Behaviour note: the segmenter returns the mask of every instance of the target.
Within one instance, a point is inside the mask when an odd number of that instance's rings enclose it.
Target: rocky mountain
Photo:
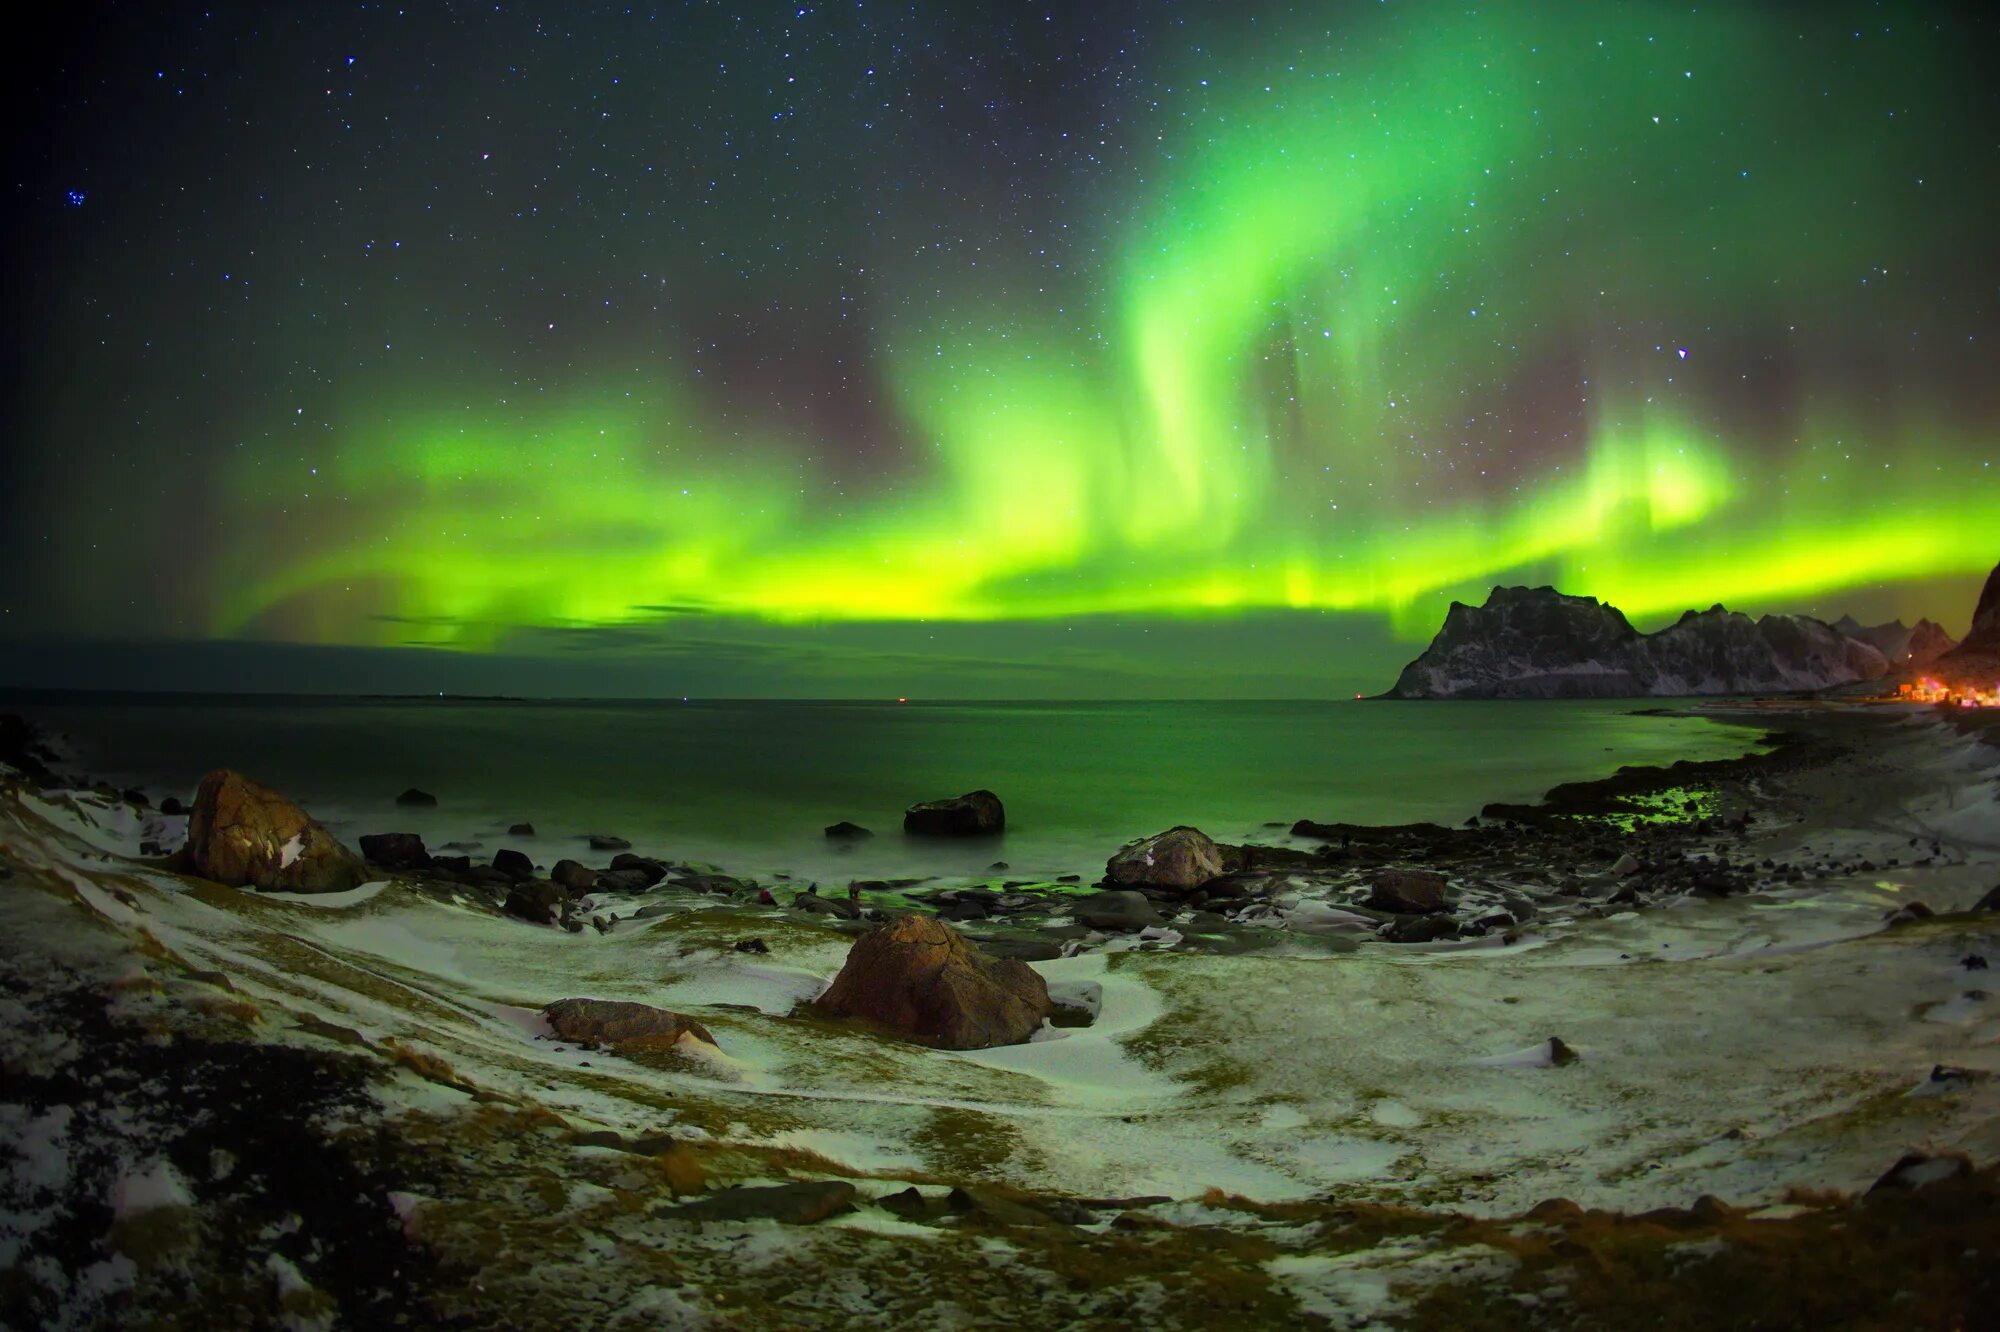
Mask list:
[[[1481,608],[1454,602],[1439,633],[1424,653],[1404,669],[1388,698],[1546,698],[1649,696],[1806,691],[1880,677],[1891,668],[1881,651],[1811,617],[1770,615],[1757,619],[1716,606],[1701,612],[1689,611],[1675,624],[1655,634],[1639,634],[1616,608],[1587,597],[1566,596],[1550,588],[1495,588]]]
[[[1930,662],[1929,672],[1949,682],[1987,687],[2000,680],[2000,565],[1996,565],[1985,584],[1975,609],[1971,627],[1962,643]]]
[[[1943,628],[1927,618],[1920,619],[1914,627],[1904,625],[1900,619],[1875,626],[1863,626],[1850,615],[1835,622],[1832,627],[1844,634],[1873,646],[1894,666],[1925,667],[1957,644]]]

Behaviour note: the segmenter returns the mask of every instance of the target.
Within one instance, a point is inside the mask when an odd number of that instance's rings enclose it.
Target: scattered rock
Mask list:
[[[722,874],[707,873],[703,874],[683,874],[674,878],[673,886],[688,891],[704,893],[719,896],[730,896],[752,892],[757,888],[756,882]]]
[[[1868,1195],[1891,1191],[1910,1191],[1970,1175],[1973,1168],[1968,1158],[1960,1154],[1933,1156],[1920,1153],[1911,1153],[1905,1155],[1868,1189]]]
[[[857,940],[833,985],[815,1002],[819,1011],[836,1018],[860,1018],[949,1049],[976,1049],[1024,1042],[1054,1011],[1043,979],[1023,962],[987,956],[947,924],[927,917],[903,916]]]
[[[1962,959],[1960,964],[1963,969],[1970,970],[1989,970],[1988,960],[1982,955],[1976,954],[1969,954]]]
[[[532,823],[520,822],[510,825],[507,831],[509,836],[526,837],[536,837],[535,829]]]
[[[407,789],[396,797],[396,803],[401,806],[430,807],[436,806],[438,802],[435,796],[420,789],[412,787]]]
[[[607,851],[629,850],[632,844],[627,840],[617,836],[602,834],[590,834],[587,838],[588,845],[594,850]]]
[[[663,1210],[660,1215],[675,1219],[730,1222],[772,1220],[787,1224],[812,1224],[850,1209],[857,1194],[854,1186],[844,1180],[793,1182],[785,1185],[727,1188],[680,1207]]]
[[[1642,866],[1640,861],[1632,854],[1628,852],[1620,855],[1610,869],[1613,874],[1623,877],[1638,873]]]
[[[1981,911],[2000,912],[2000,885],[1996,885],[1993,889],[1989,891],[1973,906],[1972,910]]]
[[[399,832],[363,835],[359,840],[361,852],[368,862],[390,869],[411,870],[425,868],[430,865],[430,857],[419,834]]]
[[[828,840],[841,841],[852,841],[873,837],[872,831],[852,822],[842,821],[825,827],[824,834]]]
[[[657,861],[627,852],[623,852],[614,856],[609,865],[610,871],[625,873],[635,872],[645,876],[647,886],[652,886],[667,876],[667,868]]]
[[[713,1046],[714,1037],[694,1019],[663,1009],[634,1002],[571,997],[549,1004],[543,1011],[556,1037],[586,1046],[607,1046],[620,1050],[673,1048],[686,1036],[691,1036]]]
[[[1553,1036],[1547,1041],[1550,1065],[1557,1067],[1563,1067],[1578,1061],[1580,1057],[1575,1050],[1564,1042],[1560,1037]]]
[[[733,946],[734,951],[741,953],[762,955],[770,952],[769,947],[761,937],[737,941]]]
[[[1412,944],[1460,938],[1460,928],[1449,916],[1438,914],[1424,915],[1405,915],[1391,922],[1382,929],[1379,936],[1390,942]]]
[[[1369,905],[1378,909],[1405,914],[1441,912],[1447,908],[1443,894],[1448,881],[1443,874],[1428,870],[1386,867],[1375,871],[1371,881]]]
[[[1004,806],[992,792],[981,789],[957,797],[924,802],[911,806],[905,813],[904,828],[906,833],[942,837],[962,837],[992,835],[1004,831]]]
[[[1065,1200],[1039,1206],[987,1190],[955,1187],[945,1196],[944,1205],[950,1212],[991,1224],[1010,1226],[1044,1226],[1060,1222],[1069,1224],[1088,1223],[1094,1219],[1087,1211]],[[1057,1211],[1066,1213],[1058,1217]]]
[[[1892,926],[1900,925],[1934,917],[1935,913],[1923,902],[1914,900],[1885,914],[1885,921]]]
[[[563,893],[552,882],[532,880],[511,886],[502,909],[508,914],[532,923],[550,925],[559,923],[565,899]]]
[[[158,808],[160,814],[168,816],[179,816],[187,813],[187,809],[177,797],[169,796],[162,800]]]
[[[1113,884],[1150,886],[1181,891],[1191,890],[1225,873],[1221,855],[1216,843],[1197,828],[1178,826],[1122,848],[1107,861],[1105,881]]]
[[[501,849],[494,855],[492,866],[511,879],[519,881],[532,878],[534,874],[533,860],[524,853],[511,849]]]
[[[572,859],[562,859],[557,862],[551,871],[551,879],[559,886],[571,894],[581,894],[590,891],[597,876],[595,871]]]
[[[367,875],[362,861],[290,800],[232,770],[222,769],[209,773],[201,783],[189,821],[185,860],[191,872],[219,883],[298,892],[337,892],[361,884]]]
[[[1143,893],[1131,890],[1112,890],[1076,899],[1072,908],[1077,919],[1093,929],[1126,932],[1164,924],[1165,919]]]
[[[653,885],[644,872],[636,870],[608,870],[593,877],[591,891],[623,893],[642,893]]]
[[[795,895],[790,905],[796,910],[817,914],[829,915],[842,919],[853,920],[859,918],[860,910],[858,905],[849,901],[821,897],[813,892],[802,891]]]

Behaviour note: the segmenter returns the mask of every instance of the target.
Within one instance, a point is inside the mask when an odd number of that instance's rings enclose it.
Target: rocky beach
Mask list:
[[[926,1325],[1691,1326],[1978,1326],[1997,1306],[2000,1019],[1984,977],[2000,946],[2000,756],[1990,712],[1792,700],[1707,706],[1760,739],[1745,757],[1625,769],[1449,826],[1328,823],[1288,810],[1247,843],[1172,827],[1085,864],[945,879],[798,884],[688,861],[605,830],[541,859],[507,846],[479,860],[386,827],[345,842],[280,793],[226,770],[177,795],[93,786],[27,723],[8,723],[0,835],[7,975],[5,1305],[22,1325],[175,1324],[234,1325],[821,1327],[894,1320]],[[948,838],[1005,850],[1004,791],[915,801],[901,830],[829,825],[827,839]]]

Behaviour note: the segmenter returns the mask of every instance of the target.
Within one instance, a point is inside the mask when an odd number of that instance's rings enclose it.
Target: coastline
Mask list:
[[[331,1248],[374,1253],[361,1221],[395,1218],[400,1278],[372,1260],[344,1278],[325,1265],[301,1281],[349,1315],[399,1301],[484,1326],[527,1307],[552,1317],[675,1312],[694,1325],[828,1325],[867,1314],[925,1318],[925,1291],[976,1295],[982,1311],[1056,1323],[1141,1315],[1164,1326],[1258,1325],[1314,1316],[1442,1327],[1474,1314],[1497,1325],[1655,1325],[1663,1271],[1691,1323],[1704,1306],[1717,1324],[1749,1271],[1807,1323],[1814,1309],[1943,1326],[1995,1292],[1984,1269],[1929,1268],[1917,1305],[1895,1303],[1897,1254],[1993,1250],[1993,1166],[1851,1201],[1908,1148],[1996,1156],[1994,1023],[1958,963],[2000,949],[2000,915],[1967,913],[2000,864],[1988,725],[1794,704],[1724,709],[1738,725],[1780,718],[1795,737],[1756,755],[1565,785],[1540,805],[1490,807],[1477,828],[1315,826],[1326,909],[1240,930],[1263,946],[1105,942],[1041,964],[1054,985],[1097,996],[1097,1022],[1060,1040],[961,1055],[885,1045],[787,1016],[836,966],[857,923],[787,910],[676,912],[581,936],[506,921],[467,884],[389,886],[319,902],[190,883],[115,853],[119,829],[63,826],[78,810],[6,790],[0,809],[6,927],[28,941],[6,978],[20,1005],[5,1058],[35,1089],[12,1135],[18,1149],[62,1102],[81,1115],[76,1066],[146,1068],[147,1041],[176,1042],[198,1068],[181,1090],[141,1076],[106,1092],[158,1136],[69,1153],[69,1168],[132,1194],[154,1152],[178,1182],[151,1223],[213,1227],[255,1205],[192,1170],[188,1125],[253,1134],[277,1108],[232,1089],[281,1067],[306,1092],[285,1120],[293,1143],[347,1169],[364,1207],[278,1190]],[[1396,945],[1331,928],[1339,885],[1389,862],[1426,864],[1505,896],[1535,875],[1551,881],[1529,917],[1458,939]],[[698,1004],[729,1060],[718,1067],[553,1049],[534,1032],[535,1009],[562,983]],[[816,1176],[854,1181],[861,1209],[811,1228],[681,1221],[670,1203],[710,1186]],[[570,1253],[585,1233],[612,1237],[615,1263],[542,1274],[508,1255]],[[908,1188],[970,1190],[971,1206],[910,1220],[871,1202]],[[99,1263],[127,1257],[131,1291],[163,1278],[98,1231],[66,1240]],[[1535,1039],[1555,1034],[1582,1056],[1567,1068],[1537,1063]],[[1644,850],[1645,871],[1611,875],[1612,847]],[[1256,865],[1254,850],[1236,873],[1298,877],[1299,863]],[[754,927],[770,956],[735,955],[730,943]],[[1759,1041],[1781,1046],[1769,1071],[1742,1062]],[[648,1132],[673,1140],[655,1155],[630,1149]],[[930,1279],[873,1280],[895,1264]],[[155,1249],[204,1267],[166,1236]],[[1142,1193],[1171,1201],[1089,1207]],[[1732,1010],[1767,1031],[1731,1030]]]

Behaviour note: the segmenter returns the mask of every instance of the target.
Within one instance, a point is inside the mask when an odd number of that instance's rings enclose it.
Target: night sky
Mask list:
[[[59,38],[13,55],[14,139],[7,173],[9,426],[0,453],[0,683],[663,694],[1338,695],[1386,686],[1458,598],[1521,581],[1607,598],[1648,628],[1693,605],[1964,622],[2000,547],[2000,102],[1986,5],[876,4],[819,5],[67,6]]]

